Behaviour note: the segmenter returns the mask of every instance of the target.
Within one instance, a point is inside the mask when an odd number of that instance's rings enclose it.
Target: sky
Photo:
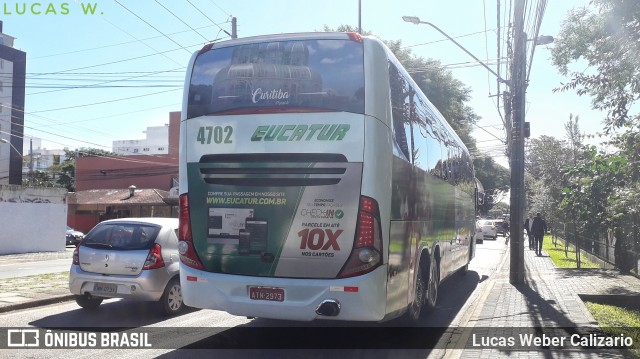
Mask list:
[[[170,111],[180,111],[185,71],[191,54],[211,40],[230,38],[232,16],[237,19],[239,37],[281,33],[321,31],[325,25],[333,29],[343,24],[358,25],[358,0],[325,0],[321,1],[279,0],[109,0],[80,1],[69,0],[47,2],[25,1],[5,1],[0,17],[3,22],[3,32],[16,38],[13,46],[27,53],[27,79],[25,113],[25,135],[42,139],[42,148],[53,149],[91,147],[110,151],[114,140],[144,139],[147,126],[160,126],[168,123]],[[500,17],[502,40],[506,31],[508,0],[360,0],[362,28],[385,40],[399,40],[416,55],[438,60],[452,71],[452,75],[472,90],[470,105],[481,118],[474,130],[480,150],[495,157],[498,162],[506,165],[507,161],[502,155],[505,135],[496,95],[498,91],[495,77],[482,67],[476,65],[470,56],[427,25],[416,25],[402,21],[402,15],[416,16],[437,26],[496,71],[498,17]],[[563,126],[571,114],[580,116],[581,131],[592,134],[600,130],[603,114],[591,110],[590,99],[571,92],[553,94],[553,89],[569,79],[560,76],[551,63],[550,45],[536,46],[527,91],[526,120],[530,122],[532,138],[547,135],[563,139],[565,132]],[[556,36],[569,9],[587,5],[588,0],[548,1],[539,34]],[[540,1],[528,0],[526,18],[533,19],[532,11]],[[498,1],[501,5],[501,16],[496,15]],[[94,11],[85,11],[90,3]]]

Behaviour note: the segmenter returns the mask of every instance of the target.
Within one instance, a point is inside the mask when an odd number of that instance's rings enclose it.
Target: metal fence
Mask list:
[[[612,266],[617,266],[616,251],[624,251],[625,257],[631,259],[635,265],[631,268],[631,272],[637,275],[639,273],[640,266],[638,253],[632,250],[626,250],[617,246],[617,241],[612,230],[608,229],[601,230],[596,233],[583,233],[579,230],[576,230],[576,225],[569,223],[557,223],[551,226],[551,233],[554,238],[562,238],[580,250]]]

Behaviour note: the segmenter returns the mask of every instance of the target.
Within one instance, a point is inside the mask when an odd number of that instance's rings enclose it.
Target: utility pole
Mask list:
[[[30,159],[29,170],[29,186],[32,186],[33,184],[33,152],[32,139],[30,139],[30,148],[29,155]]]
[[[77,175],[78,171],[77,169],[79,157],[79,150],[77,149],[75,149],[75,159],[73,177],[73,186],[74,192],[77,192],[76,183],[77,185]]]
[[[232,39],[236,39],[237,37],[237,19],[236,17],[232,17],[231,21],[232,27],[232,32],[231,37]]]
[[[511,68],[512,112],[512,123],[510,135],[511,140],[510,165],[511,169],[510,228],[511,237],[510,250],[510,284],[524,284],[524,251],[523,228],[524,194],[524,134],[523,127],[525,115],[526,67],[526,35],[524,31],[524,0],[516,0],[514,10],[514,32],[513,36],[514,42],[513,60]]]

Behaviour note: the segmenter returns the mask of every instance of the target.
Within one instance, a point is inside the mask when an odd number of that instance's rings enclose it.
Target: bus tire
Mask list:
[[[430,312],[434,310],[436,306],[438,292],[439,280],[439,267],[438,262],[436,258],[431,258],[430,262],[429,273],[426,290],[426,294],[424,302],[423,311],[426,312]]]
[[[467,264],[463,266],[463,267],[459,269],[458,273],[463,276],[468,274],[469,269],[469,265],[467,262]]]
[[[425,268],[426,263],[425,262],[429,260],[429,259],[421,260],[419,268],[416,275],[414,299],[412,303],[408,306],[407,311],[404,316],[403,321],[410,325],[416,324],[423,316],[425,313],[424,308],[426,293],[426,282],[425,278],[428,273],[426,273]]]

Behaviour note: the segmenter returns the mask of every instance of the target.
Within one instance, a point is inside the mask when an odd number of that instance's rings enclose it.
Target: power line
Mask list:
[[[114,27],[132,38],[136,40],[143,45],[152,50],[157,54],[158,54],[172,62],[178,65],[182,65],[175,60],[159,50],[156,49],[147,43],[143,41],[138,40],[138,38],[129,32],[123,29],[107,19],[108,18],[102,17],[102,19]]]
[[[157,162],[145,160],[134,158],[127,156],[110,156],[96,155],[88,152],[78,151],[81,153],[90,154],[95,157],[106,158],[125,162],[147,164],[162,164],[166,165],[166,162]],[[88,141],[76,140],[80,142],[104,148],[109,148],[105,146],[89,142]],[[162,157],[156,157],[159,155],[140,155],[153,158],[162,158],[177,159],[174,157],[169,157],[165,155]],[[2,133],[8,134],[11,136],[20,138],[24,140],[24,135],[23,137],[8,133],[9,132],[0,131]],[[49,132],[38,129],[28,127],[27,125],[23,127],[50,134]],[[55,136],[71,139],[73,139],[69,137],[60,135]],[[65,144],[49,140],[49,142],[65,145]],[[68,147],[75,147],[73,146],[65,146]]]
[[[34,57],[30,57],[29,60],[30,61],[38,60],[53,57],[76,54],[78,53],[104,49],[114,47],[136,43],[145,43],[145,41],[150,40],[158,39],[164,37],[160,35],[139,39],[134,37],[129,33],[113,24],[113,23],[106,21],[110,24],[115,27],[124,32],[135,39],[135,41],[130,41],[112,44],[89,48],[76,50],[60,53],[45,55]],[[176,35],[186,33],[192,30],[184,30],[167,34],[170,35]],[[213,26],[211,25],[207,25],[205,26],[197,27],[196,30],[202,30]]]
[[[197,7],[189,0],[186,0],[191,6],[199,12],[205,17],[212,23],[216,26],[218,26],[219,29],[224,32],[229,36],[231,36],[232,35],[217,24],[203,12]]]
[[[213,4],[219,9],[223,12],[230,17],[232,16],[228,13],[228,12],[223,9],[215,2],[212,0],[208,0]]]
[[[186,22],[184,21],[174,13],[166,7],[159,2],[158,0],[154,0],[155,2],[167,11],[177,19],[192,30],[193,31],[202,37],[205,41],[210,41],[206,37],[199,32]]]
[[[60,86],[57,90],[36,92],[37,93],[31,93],[28,95],[35,95],[39,94],[55,92],[60,91],[71,89],[90,88],[102,88],[125,87],[170,87],[165,85],[156,85],[152,86],[148,85],[142,86],[100,86],[107,84],[117,82],[123,82],[129,80],[150,76],[150,75],[164,73],[164,72],[176,70],[177,69],[171,70],[164,70],[142,75],[127,77],[129,78],[111,80],[107,81],[100,82],[88,85],[68,86]],[[50,87],[40,87],[43,88],[52,88]],[[29,87],[34,88],[34,85]],[[178,87],[172,85],[171,87]]]
[[[402,48],[407,49],[413,47],[414,47],[433,44],[443,42],[447,42],[450,40],[446,39],[440,39],[442,40],[437,40],[418,44],[405,46]],[[470,36],[480,34],[487,33],[485,32],[491,31],[495,32],[497,30],[495,29],[488,29],[490,30],[485,29],[484,31],[480,31],[451,37],[451,38],[456,39]]]
[[[179,105],[180,104],[170,104],[172,105],[167,105],[149,108],[140,110],[105,116],[86,119],[64,123],[60,123],[60,121],[40,115],[24,111],[20,109],[15,109],[17,111],[25,113],[27,115],[53,122],[56,122],[51,125],[62,125],[62,126],[74,123],[93,121],[100,119],[117,117],[134,113],[137,113],[160,108]],[[24,128],[26,128],[44,132],[56,136],[68,138],[77,141],[82,142],[86,142],[86,141],[45,131],[40,128],[48,126],[35,123],[41,126],[39,128],[34,128],[23,124],[13,123]],[[84,128],[84,131],[89,131],[97,133],[103,135],[109,135],[90,128]],[[49,140],[48,141],[63,145],[64,146],[72,147],[73,146]],[[13,108],[9,106],[3,105],[3,107],[13,109]],[[10,134],[11,136],[18,137],[23,138],[13,134]],[[107,146],[98,145],[101,147],[110,148]]]
[[[154,26],[129,9],[117,0],[113,0],[126,10],[132,14],[140,20],[151,27],[159,33],[161,34],[175,44],[179,46],[186,51],[191,54],[191,51],[188,50],[165,34]]]
[[[148,94],[141,95],[122,98],[111,100],[105,101],[86,104],[70,106],[50,109],[35,111],[29,112],[32,114],[36,113],[49,112],[70,109],[84,107],[97,105],[116,102],[121,101],[149,96],[175,91],[180,89],[172,89],[170,90],[161,91]]]

